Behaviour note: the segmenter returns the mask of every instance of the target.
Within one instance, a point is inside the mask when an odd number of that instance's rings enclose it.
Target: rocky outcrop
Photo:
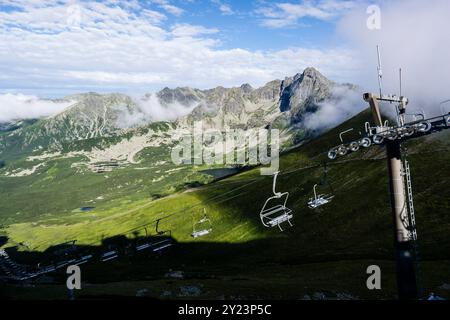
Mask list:
[[[165,106],[170,106],[171,104],[178,103],[187,106],[200,102],[203,98],[203,93],[199,90],[186,87],[173,89],[165,88],[156,94],[161,104]]]
[[[287,112],[293,123],[297,123],[301,121],[304,114],[310,112],[314,112],[318,103],[331,98],[331,89],[335,84],[322,75],[320,72],[313,68],[306,68],[302,74],[298,74],[291,78],[286,78],[281,84],[281,90],[279,104],[279,108],[281,112]]]

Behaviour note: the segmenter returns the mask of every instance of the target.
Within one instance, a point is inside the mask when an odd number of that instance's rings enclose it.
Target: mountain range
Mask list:
[[[47,154],[59,155],[77,151],[86,154],[95,149],[104,155],[99,157],[88,156],[89,162],[122,160],[131,164],[137,154],[148,147],[164,144],[170,145],[178,138],[177,129],[191,127],[195,121],[202,121],[205,128],[214,128],[222,130],[229,128],[252,128],[273,127],[281,129],[284,147],[289,147],[317,134],[317,130],[309,130],[304,121],[306,117],[320,109],[323,103],[338,104],[357,91],[357,87],[349,84],[338,84],[328,79],[314,68],[307,68],[301,73],[283,80],[274,80],[257,89],[248,84],[232,88],[217,87],[213,89],[203,90],[181,87],[173,89],[165,88],[155,94],[150,94],[137,98],[118,93],[108,94],[87,93],[68,96],[61,100],[74,103],[60,113],[44,119],[23,119],[10,123],[0,125],[0,159],[8,162],[28,157],[32,159]],[[353,114],[347,111],[341,117],[347,118]],[[336,125],[339,121],[345,119],[336,119]],[[326,125],[321,130],[327,129]]]

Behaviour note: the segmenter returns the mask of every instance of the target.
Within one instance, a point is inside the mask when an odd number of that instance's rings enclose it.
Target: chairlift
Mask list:
[[[164,239],[160,241],[158,241],[152,244],[153,248],[152,251],[155,252],[159,252],[163,250],[172,246],[173,246],[173,243],[171,239],[169,237],[168,239]]]
[[[402,128],[402,136],[409,137],[413,135],[416,131],[414,126],[408,124],[406,125]]]
[[[308,202],[308,206],[310,209],[314,209],[326,204],[330,202],[334,197],[334,192],[331,184],[329,183],[327,175],[328,175],[328,165],[326,161],[323,164],[323,175],[319,184],[314,184],[313,190],[314,194],[314,198],[310,198]],[[330,190],[330,193],[325,195],[321,194],[317,195],[316,189],[318,185],[323,186],[327,184]]]
[[[161,218],[156,221],[155,229],[156,235],[158,239],[154,242],[152,244],[152,251],[155,252],[159,252],[163,250],[172,246],[173,242],[171,238],[171,231],[169,230],[165,230],[163,231],[159,230],[159,225]],[[168,234],[169,238],[161,238]]]
[[[418,128],[417,128],[419,132],[424,133],[426,133],[430,131],[432,127],[431,123],[428,121],[423,121],[419,123]]]
[[[156,222],[155,229],[156,235],[161,236],[168,234],[168,236],[171,236],[171,230],[159,230],[159,224],[161,219],[158,219]]]
[[[281,226],[281,223],[288,222],[291,227],[294,225],[290,221],[293,217],[292,210],[286,207],[286,204],[289,196],[288,192],[280,193],[282,192],[276,192],[276,183],[279,172],[275,172],[273,182],[273,196],[269,197],[264,204],[262,208],[260,213],[260,217],[262,224],[266,227],[273,227],[278,226],[281,231],[284,231]],[[269,203],[279,202],[281,198],[285,200],[281,204],[268,206]]]
[[[210,220],[207,216],[206,214],[206,210],[204,207],[204,214],[203,218],[193,224],[193,231],[191,235],[194,238],[198,238],[204,236],[208,234],[212,231],[212,224]]]
[[[142,240],[138,240],[135,247],[136,251],[140,251],[151,248],[152,247],[152,243],[151,242],[146,239],[148,239],[148,235],[147,228],[144,228],[145,232],[145,238]]]
[[[380,145],[381,144],[384,142],[384,138],[383,136],[379,134],[375,134],[373,137],[373,140],[374,144]]]
[[[383,126],[378,126],[372,127],[369,122],[365,122],[365,131],[367,135],[367,137],[362,138],[359,142],[361,146],[367,148],[371,146],[372,142],[375,144],[379,145],[383,143],[385,139],[386,128],[389,128],[389,122],[387,119],[383,124]],[[393,137],[393,135],[390,136]]]
[[[145,238],[140,240],[137,240],[136,247],[136,251],[141,251],[145,250],[150,249],[152,248],[153,244],[149,239],[147,228],[144,228],[145,232]]]
[[[110,249],[110,250],[102,254],[101,253],[100,260],[103,262],[109,261],[114,259],[118,258],[119,254],[119,253],[117,249]]]
[[[141,244],[136,246],[136,251],[141,251],[146,249],[151,248],[152,244],[148,242]]]
[[[363,148],[367,148],[371,146],[372,142],[370,138],[366,137],[362,138],[359,142],[360,146],[365,147]]]
[[[49,266],[45,268],[44,268],[42,273],[47,273],[56,271],[56,267],[53,265],[51,265]]]
[[[72,264],[76,265],[80,265],[88,262],[93,256],[94,255],[88,254],[83,256],[77,260],[76,261],[76,262]]]
[[[68,265],[69,265],[69,261],[64,260],[64,261],[57,262],[55,265],[55,269],[59,269],[64,267]]]
[[[361,147],[367,148],[371,146],[372,142],[370,138],[364,137],[358,140],[347,143],[349,144],[344,143],[343,135],[350,132],[354,130],[353,128],[346,130],[339,133],[339,138],[341,142],[339,146],[332,148],[328,153],[328,158],[332,160],[336,159],[337,156],[345,156],[349,151],[353,152],[357,152]],[[365,129],[369,136],[376,134],[379,131],[378,128],[372,128],[368,122],[365,125]]]

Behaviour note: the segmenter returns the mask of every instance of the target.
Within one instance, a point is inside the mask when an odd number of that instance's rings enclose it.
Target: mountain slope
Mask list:
[[[283,147],[289,147],[321,132],[341,119],[337,117],[330,123],[311,129],[304,125],[303,120],[321,110],[321,103],[328,102],[337,113],[341,112],[338,106],[347,96],[357,92],[355,87],[339,85],[327,79],[314,68],[308,68],[302,73],[283,81],[275,80],[256,90],[247,84],[234,88],[219,87],[208,90],[201,90],[188,88],[164,89],[154,95],[149,94],[137,100],[122,94],[108,94],[102,95],[94,93],[80,94],[67,97],[63,101],[75,101],[66,110],[54,116],[0,135],[0,159],[6,163],[4,174],[11,177],[35,174],[44,166],[46,159],[61,159],[81,157],[81,162],[95,170],[95,162],[112,162],[111,168],[116,168],[116,162],[126,166],[136,163],[135,157],[146,150],[159,147],[169,148],[180,136],[181,130],[190,129],[195,121],[202,121],[204,129],[213,128],[221,130],[228,128],[261,128],[270,126],[281,129]],[[185,116],[179,117],[174,121],[164,122],[159,125],[154,118],[165,113],[176,115],[190,112]],[[344,118],[350,116],[354,110],[348,110],[339,115]],[[169,128],[162,130],[150,130],[149,126],[164,128],[167,124]],[[80,159],[76,159],[71,165],[79,167]],[[347,89],[338,91],[334,89],[343,87]]]
[[[86,294],[108,293],[133,296],[138,288],[148,288],[151,297],[164,297],[175,298],[183,286],[199,287],[199,297],[208,298],[226,297],[257,298],[300,298],[320,296],[331,298],[393,298],[395,294],[395,267],[393,263],[392,224],[388,199],[386,162],[383,149],[375,146],[369,150],[348,156],[345,160],[329,163],[328,179],[336,198],[328,205],[313,211],[308,209],[306,204],[314,184],[319,182],[323,176],[322,163],[329,148],[338,144],[338,132],[350,127],[361,128],[370,115],[365,111],[331,131],[282,156],[278,190],[291,192],[288,205],[294,212],[294,227],[281,234],[277,229],[265,229],[259,221],[259,212],[265,200],[271,194],[272,178],[259,176],[258,168],[204,187],[157,200],[136,200],[110,206],[103,203],[91,213],[79,213],[72,216],[49,219],[43,218],[33,222],[12,224],[6,230],[8,237],[15,242],[25,242],[29,249],[39,251],[71,239],[78,239],[78,245],[102,246],[102,239],[122,235],[130,239],[145,235],[144,225],[153,230],[156,219],[162,218],[160,228],[171,231],[172,237],[179,242],[172,253],[158,258],[124,258],[110,265],[93,263],[84,267],[86,280],[98,285],[87,289]],[[413,184],[422,262],[422,285],[427,292],[433,291],[445,297],[450,296],[446,288],[450,275],[450,239],[447,231],[450,227],[449,209],[447,196],[450,190],[445,180],[449,173],[447,164],[450,159],[448,132],[407,143],[413,178]],[[213,233],[194,242],[190,237],[192,222],[201,217],[204,207],[213,223]],[[366,266],[378,264],[383,271],[383,291],[369,291],[366,287]],[[165,275],[170,270],[182,270],[187,279],[168,281]],[[320,187],[320,193],[330,192],[329,186]]]

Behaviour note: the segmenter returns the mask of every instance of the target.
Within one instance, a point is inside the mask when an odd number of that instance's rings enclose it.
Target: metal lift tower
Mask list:
[[[390,196],[394,228],[394,237],[397,266],[397,279],[399,299],[410,300],[419,298],[418,287],[416,279],[417,235],[410,170],[408,162],[401,152],[401,143],[407,140],[438,132],[450,128],[450,112],[428,119],[422,114],[406,114],[407,98],[402,96],[398,97],[394,95],[383,95],[381,89],[381,68],[379,59],[378,71],[380,90],[380,94],[365,93],[362,98],[369,103],[375,125],[365,124],[366,136],[356,141],[342,144],[329,150],[328,157],[333,160],[339,156],[343,156],[357,151],[361,148],[368,148],[372,145],[384,145],[386,149],[390,183]],[[388,121],[383,122],[379,107],[379,102],[396,103],[397,125],[390,125]],[[407,116],[413,116],[412,121],[406,122]]]
[[[394,227],[394,238],[397,266],[397,280],[400,299],[414,299],[418,298],[418,291],[415,272],[415,239],[410,234],[416,228],[411,223],[409,208],[407,205],[406,196],[405,166],[402,161],[400,140],[389,140],[386,144],[387,158],[390,182],[390,195]],[[383,125],[378,105],[378,101],[383,99],[367,92],[364,96],[364,100],[368,102],[371,108],[375,123],[377,127],[383,128]],[[401,97],[399,106],[404,104]],[[405,109],[403,106],[403,113]]]

